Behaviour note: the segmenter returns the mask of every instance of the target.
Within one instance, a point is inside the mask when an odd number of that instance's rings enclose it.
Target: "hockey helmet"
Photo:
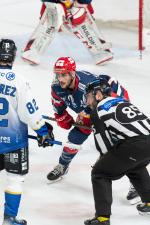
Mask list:
[[[54,73],[57,74],[62,74],[69,73],[73,71],[76,71],[76,64],[74,60],[70,57],[60,57],[60,59],[59,57],[55,63],[54,68]]]
[[[16,54],[17,48],[14,41],[9,39],[1,39],[0,42],[0,61],[3,62],[9,63],[12,64],[15,58]]]
[[[98,77],[93,81],[87,84],[85,88],[85,97],[88,93],[93,92],[93,95],[97,94],[96,93],[96,91],[100,90],[104,96],[110,96],[111,90],[111,88],[107,80],[103,78],[101,78],[100,76]]]

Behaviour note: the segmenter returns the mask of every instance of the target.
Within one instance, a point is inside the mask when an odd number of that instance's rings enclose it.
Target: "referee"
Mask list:
[[[92,109],[91,118],[93,125],[95,141],[98,149],[100,153],[100,157],[95,164],[92,170],[91,176],[95,206],[95,217],[84,222],[85,225],[110,225],[110,221],[112,198],[112,181],[120,178],[125,175],[127,176],[137,191],[143,203],[138,205],[137,208],[140,214],[150,214],[150,177],[146,167],[150,161],[150,119],[141,112],[138,108],[122,98],[118,98],[111,97],[111,89],[107,81],[97,78],[86,86],[85,93],[86,101],[89,107]]]

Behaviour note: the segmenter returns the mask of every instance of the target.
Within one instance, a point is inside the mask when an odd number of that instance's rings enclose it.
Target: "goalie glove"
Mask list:
[[[46,122],[45,125],[43,125],[37,132],[36,130],[37,136],[38,146],[40,147],[44,147],[44,148],[48,146],[53,146],[53,143],[48,142],[51,141],[55,140],[54,139],[53,128],[50,124]]]
[[[67,10],[66,17],[66,19],[70,21],[73,26],[76,26],[81,24],[85,21],[86,17],[86,11],[84,7],[72,7],[71,10]]]

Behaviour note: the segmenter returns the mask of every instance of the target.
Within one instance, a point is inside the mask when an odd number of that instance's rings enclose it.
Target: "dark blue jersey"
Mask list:
[[[60,114],[62,114],[67,107],[68,107],[74,111],[74,112],[78,113],[82,111],[85,111],[85,113],[89,113],[90,111],[86,104],[84,94],[85,87],[88,83],[93,81],[98,76],[86,71],[77,71],[76,74],[76,83],[75,88],[73,91],[66,89],[62,89],[58,81],[53,83],[51,89],[52,98],[52,102],[54,109],[55,113]],[[120,85],[118,81],[117,81],[113,78],[107,75],[100,75],[103,79],[107,80],[110,85],[112,89],[112,96],[120,96],[126,99],[128,99],[128,94],[126,90]]]
[[[76,73],[76,77],[75,88],[73,91],[66,89],[62,89],[58,81],[52,84],[52,89],[51,87],[52,95],[52,105],[53,103],[54,111],[58,114],[62,114],[64,110],[68,107],[74,111],[74,112],[78,113],[82,111],[85,111],[87,114],[89,110],[90,109],[86,106],[84,94],[85,86],[90,82],[96,79],[96,75],[90,73],[85,71],[77,71]]]

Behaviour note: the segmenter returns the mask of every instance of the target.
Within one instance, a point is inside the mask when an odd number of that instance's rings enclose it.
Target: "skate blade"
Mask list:
[[[56,180],[48,180],[47,185],[53,184],[59,182],[64,178],[62,177],[61,177]]]
[[[139,215],[146,216],[150,216],[150,212],[144,212],[138,211],[139,213]]]
[[[34,66],[35,64],[35,66],[40,64],[38,63],[33,61],[26,58],[22,57],[23,61],[28,63],[29,64]]]
[[[97,65],[101,66],[102,64],[102,66],[106,64],[110,61],[113,60],[113,55],[112,57],[102,60],[96,63],[96,65]]]
[[[129,200],[129,201],[131,205],[134,205],[140,202],[141,202],[141,198],[138,196],[134,198],[135,199]]]

